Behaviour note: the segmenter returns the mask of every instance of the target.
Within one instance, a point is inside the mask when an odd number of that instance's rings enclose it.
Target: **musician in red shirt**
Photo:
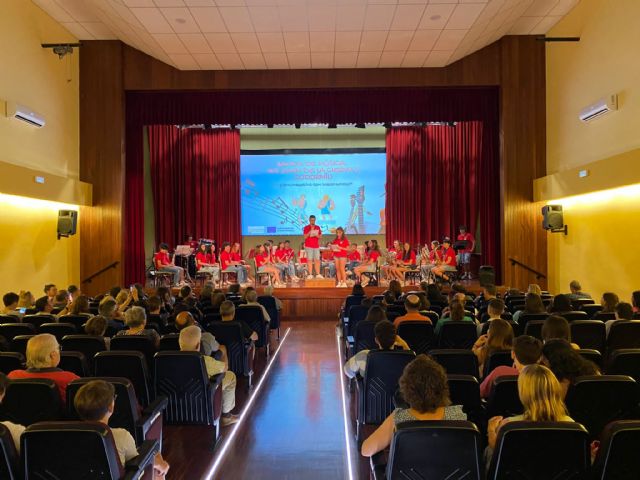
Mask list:
[[[294,282],[298,282],[299,278],[296,276],[294,264],[290,261],[294,250],[287,248],[285,242],[279,242],[278,246],[275,252],[274,261],[275,266],[279,271],[281,280],[285,280],[285,273],[289,275],[290,279]]]
[[[366,272],[373,273],[377,271],[378,260],[381,255],[380,248],[376,239],[370,241],[370,250],[365,258],[364,262],[354,269],[354,273],[359,280],[363,287],[368,284],[368,278],[365,278],[363,282],[362,274]]]
[[[254,259],[256,266],[256,271],[259,273],[267,273],[275,287],[284,288],[286,284],[281,283],[279,279],[279,270],[272,262],[268,253],[265,248],[265,245],[260,244],[256,246],[255,250],[256,252]]]
[[[449,281],[450,279],[446,272],[453,272],[457,271],[457,265],[455,252],[451,246],[451,242],[449,238],[445,237],[442,242],[442,246],[439,253],[440,259],[440,264],[431,270],[433,274],[442,278],[446,281]]]
[[[361,261],[361,257],[360,253],[357,248],[359,246],[355,243],[351,243],[348,250],[347,255],[347,261],[346,268],[348,275],[352,275],[355,268],[359,265]]]
[[[298,276],[299,278],[303,278],[306,271],[308,274],[307,265],[306,251],[304,247],[304,243],[300,244],[300,249],[298,253],[298,262],[296,265]]]
[[[154,254],[154,264],[156,271],[165,272],[170,272],[173,276],[173,284],[176,285],[183,283],[184,279],[184,270],[182,267],[176,266],[169,256],[168,251],[169,246],[165,243],[161,243],[159,246],[159,251]]]
[[[215,247],[213,244],[209,245],[203,243],[199,245],[197,253],[195,257],[197,272],[207,273],[211,274],[213,279],[219,279],[220,266],[216,262],[216,257],[214,251]]]
[[[319,241],[322,234],[320,227],[315,224],[316,220],[315,214],[309,217],[309,224],[303,228],[304,242],[306,255],[309,265],[308,267],[309,271],[309,278],[320,278],[324,278],[321,274],[321,263],[319,246]]]
[[[349,248],[349,241],[345,235],[344,229],[341,227],[336,228],[336,237],[331,243],[331,247],[335,261],[337,282],[337,288],[347,288],[346,279],[346,272],[347,252]]]
[[[436,239],[431,242],[431,250],[429,250],[428,245],[425,244],[425,246],[422,250],[420,263],[420,267],[422,280],[428,281],[431,276],[431,270],[438,265],[439,261],[439,256],[438,251],[440,244]]]
[[[457,241],[464,241],[468,244],[466,248],[458,251],[458,256],[457,260],[459,264],[463,267],[464,272],[461,278],[464,279],[471,279],[472,277],[470,269],[470,265],[471,255],[475,248],[475,239],[473,235],[466,230],[466,226],[462,225],[459,228],[459,233],[457,237]]]
[[[243,265],[238,260],[234,260],[236,257],[231,250],[231,244],[225,241],[222,245],[222,250],[220,254],[220,264],[222,272],[228,272],[236,274],[237,280],[238,283],[243,284],[247,282],[247,272]]]
[[[250,265],[246,264],[246,263],[243,259],[241,251],[241,247],[240,243],[236,242],[232,244],[231,252],[232,260],[245,269],[245,274],[244,278],[246,278],[246,282],[250,283],[254,282],[250,274]]]

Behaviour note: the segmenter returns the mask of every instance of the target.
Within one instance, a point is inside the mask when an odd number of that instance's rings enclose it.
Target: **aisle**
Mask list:
[[[285,480],[344,479],[348,477],[347,473],[339,371],[333,321],[302,321],[298,322],[287,322],[284,327],[291,327],[291,331],[252,409],[252,414],[241,427],[229,450],[216,478],[227,480]]]

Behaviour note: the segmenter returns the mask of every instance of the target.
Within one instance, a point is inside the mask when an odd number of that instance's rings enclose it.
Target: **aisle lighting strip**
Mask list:
[[[238,421],[229,435],[224,441],[223,439],[224,444],[218,452],[217,456],[213,464],[204,478],[207,480],[213,480],[216,472],[220,466],[227,450],[229,449],[246,417],[248,412],[258,395],[263,385],[264,381],[268,376],[270,370],[276,359],[292,328],[288,327],[278,346],[278,347],[271,357],[271,358],[263,374],[240,415]]]
[[[354,480],[352,460],[352,451],[349,430],[349,422],[347,414],[347,406],[345,392],[345,382],[342,367],[344,364],[340,342],[340,337],[336,332],[336,341],[338,353],[338,374],[340,378],[343,416],[345,441],[346,449],[348,473],[348,480]]]

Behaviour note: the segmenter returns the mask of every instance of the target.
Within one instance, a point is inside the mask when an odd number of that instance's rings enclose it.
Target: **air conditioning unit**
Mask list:
[[[39,128],[43,127],[45,124],[45,120],[43,116],[35,112],[28,107],[12,102],[6,101],[6,116],[10,118],[14,118]]]
[[[613,94],[600,100],[597,102],[583,109],[580,113],[579,117],[581,121],[588,122],[612,111],[616,111],[618,107],[617,95]]]

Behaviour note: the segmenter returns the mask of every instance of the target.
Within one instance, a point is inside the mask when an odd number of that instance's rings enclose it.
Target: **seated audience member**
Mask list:
[[[232,301],[227,300],[222,303],[220,309],[220,313],[223,321],[228,322],[235,320],[235,306]],[[244,321],[238,321],[242,328],[244,338],[247,340],[257,341],[259,337],[257,333],[252,330]]]
[[[245,292],[245,299],[246,303],[238,306],[238,308],[253,307],[260,307],[263,315],[263,320],[268,323],[271,321],[270,316],[267,311],[265,307],[258,302],[257,301],[257,293],[254,288]]]
[[[540,295],[536,293],[527,293],[525,297],[525,305],[523,310],[517,310],[513,316],[513,319],[517,324],[522,314],[541,314],[546,313],[546,311]]]
[[[9,421],[1,421],[0,423],[10,432],[11,436],[18,454],[20,453],[20,436],[24,431],[26,427]],[[0,405],[4,398],[9,382],[8,378],[5,374],[0,372]]]
[[[570,385],[572,385],[577,377],[591,375],[599,375],[600,371],[594,363],[581,356],[576,350],[572,348],[570,343],[565,340],[559,339],[555,339],[549,341],[544,344],[543,349],[542,363],[548,367],[554,374],[560,383],[562,388],[563,398],[565,397]]]
[[[237,283],[233,283],[229,285],[227,293],[227,296],[240,296],[241,285]]]
[[[54,302],[52,306],[54,310],[60,311],[66,308],[70,301],[68,293],[66,290],[59,290],[54,298]]]
[[[33,307],[35,301],[33,296],[30,291],[21,291],[19,295],[20,298],[18,302],[17,309],[28,309]]]
[[[13,292],[8,292],[3,297],[3,303],[4,307],[2,311],[2,314],[15,316],[21,318],[22,316],[18,310],[18,303],[20,298],[19,295]]]
[[[452,273],[457,271],[457,264],[455,252],[451,245],[451,241],[448,237],[444,237],[442,242],[442,246],[439,254],[440,256],[440,263],[435,267],[430,270],[436,277],[440,277],[446,281],[451,280],[447,273]]]
[[[402,295],[402,286],[400,281],[396,280],[391,280],[388,287],[387,291],[392,293],[394,297],[395,300],[399,300]]]
[[[619,301],[619,297],[615,293],[609,292],[605,292],[602,296],[601,301],[602,309],[599,313],[615,313],[615,308]]]
[[[554,297],[548,308],[548,313],[556,314],[561,315],[565,313],[573,311],[573,307],[570,299],[568,295],[563,294],[559,294]]]
[[[491,354],[498,351],[512,350],[514,334],[511,324],[507,321],[500,318],[491,320],[487,334],[481,335],[476,341],[472,349],[478,360],[480,378],[483,374],[484,364],[487,361]]]
[[[211,304],[211,308],[212,308],[214,312],[219,312],[220,306],[225,300],[226,298],[223,292],[216,292],[212,294]]]
[[[464,310],[466,303],[466,296],[464,293],[458,292],[455,293],[452,291],[449,296],[448,306],[442,310],[442,317],[448,317],[450,309],[453,303],[458,303],[462,305]]]
[[[434,284],[429,284],[426,282],[421,282],[420,286],[422,290],[426,293],[428,301],[432,304],[438,304],[442,305],[447,303],[446,297],[442,294],[440,285]]]
[[[79,288],[75,285],[70,285],[67,289],[68,294],[71,300],[71,301],[75,301],[78,297],[82,295],[82,294]]]
[[[527,294],[535,294],[541,297],[542,293],[541,287],[537,284],[529,284],[527,291]]]
[[[109,291],[108,295],[105,295],[115,299],[122,289],[120,286],[113,286]]]
[[[504,313],[505,307],[505,303],[500,299],[496,298],[489,301],[487,307],[487,314],[486,321],[483,323],[491,322],[497,319],[501,319],[502,314]],[[478,326],[478,334],[480,334],[484,325],[480,324]]]
[[[632,294],[631,303],[633,308],[633,312],[636,313],[640,312],[640,290],[636,290],[638,291],[633,291]]]
[[[117,309],[117,305],[114,299],[110,297],[105,297],[100,303],[98,309],[98,314],[104,317],[107,322],[107,326],[115,330],[116,332],[124,328],[124,323],[118,318],[115,316],[118,314]]]
[[[144,308],[135,306],[125,312],[125,323],[129,328],[125,330],[122,330],[116,333],[116,336],[144,336],[150,339],[154,345],[156,349],[159,347],[160,341],[160,336],[156,330],[150,329],[146,329],[146,314]]]
[[[220,361],[213,358],[207,355],[203,355],[208,376],[211,378],[219,374],[224,373],[224,377],[222,383],[222,423],[223,427],[238,422],[238,417],[231,413],[235,406],[236,377],[234,373],[228,370],[228,362],[225,349],[221,349],[222,357]],[[181,329],[179,337],[180,351],[188,351],[201,352],[201,340],[202,332],[196,325],[191,325]]]
[[[377,349],[383,351],[397,349],[410,350],[409,346],[397,335],[395,326],[390,322],[385,319],[377,322],[374,327],[375,341],[379,348]],[[350,358],[344,365],[343,370],[347,377],[353,378],[357,375],[364,377],[367,359],[370,350],[362,350]],[[380,307],[372,307],[372,309],[377,308],[384,316],[384,312]]]
[[[115,403],[115,390],[112,384],[101,380],[94,380],[85,384],[78,389],[74,399],[74,407],[81,420],[91,422],[99,422],[108,427],[108,422],[114,411]],[[122,428],[110,428],[112,436],[122,465],[138,455],[135,440],[127,430]],[[154,459],[154,479],[163,479],[169,469],[169,465],[163,458],[161,454],[157,453]]]
[[[381,305],[373,305],[368,308],[367,314],[364,321],[372,321],[376,323],[376,324],[381,321],[387,321],[386,311],[382,307]]]
[[[497,298],[497,289],[495,285],[485,285],[482,289],[482,291],[478,297],[474,300],[475,306],[477,310],[483,310],[487,307],[490,300]]]
[[[632,305],[625,302],[621,302],[616,305],[615,310],[615,320],[609,320],[605,322],[606,331],[608,336],[611,326],[615,323],[621,321],[628,321],[633,320],[633,316],[634,314]]]
[[[108,325],[106,320],[103,316],[98,315],[91,318],[85,323],[84,327],[84,331],[87,335],[102,336],[104,340],[106,349],[110,351],[110,338],[105,336],[106,330]]]
[[[163,312],[162,311],[162,300],[157,296],[153,295],[148,298],[147,302],[147,306],[149,313],[149,320],[155,322],[161,327],[166,327],[167,323],[168,314]]]
[[[180,332],[185,328],[191,326],[195,326],[201,330],[201,336],[200,341],[202,353],[208,356],[212,355],[212,353],[219,351],[220,347],[213,334],[209,332],[203,331],[201,325],[198,323],[190,312],[185,311],[180,313],[176,316],[175,323],[176,329]]]
[[[68,383],[79,378],[76,374],[58,368],[60,360],[60,347],[54,335],[48,334],[39,334],[30,338],[27,343],[26,352],[26,370],[19,369],[11,371],[8,376],[9,379],[44,378],[53,380],[57,385],[62,403],[64,404],[66,400],[66,390]]]
[[[544,343],[554,339],[561,339],[566,341],[571,344],[572,348],[577,349],[581,348],[576,344],[571,342],[571,333],[568,321],[563,317],[556,315],[550,315],[543,323],[541,334]]]
[[[56,285],[52,284],[46,284],[43,289],[48,302],[52,307],[55,302],[55,296],[57,295],[58,291]]]
[[[275,304],[278,311],[282,310],[282,301],[278,298],[273,295],[274,289],[273,285],[269,285],[264,288],[263,295],[267,297],[271,297],[274,298]]]
[[[53,315],[52,310],[53,312],[53,307],[49,302],[48,297],[44,296],[37,299],[35,303],[36,315]]]
[[[543,365],[534,364],[525,367],[521,372],[518,378],[518,394],[524,409],[523,414],[505,418],[498,416],[490,418],[488,425],[488,433],[487,466],[490,462],[499,430],[504,424],[514,421],[545,422],[570,422],[574,421],[568,414],[564,401],[561,385],[551,371]]]
[[[123,289],[116,295],[115,300],[117,305],[117,309],[121,314],[125,312],[130,305],[134,301],[133,292],[134,290],[127,290]],[[137,290],[136,293],[137,295]]]
[[[426,355],[419,355],[405,367],[404,371],[399,381],[399,389],[402,397],[408,404],[410,408],[397,408],[392,412],[378,429],[363,442],[361,450],[361,455],[370,457],[390,446],[397,425],[412,421],[439,420],[466,420],[467,416],[459,405],[450,405],[449,391],[446,373],[443,367]]]
[[[404,304],[407,314],[397,317],[394,321],[394,326],[397,328],[402,322],[409,321],[425,321],[431,324],[431,320],[427,317],[419,313],[420,307],[420,298],[416,295],[412,294],[405,297]]]
[[[74,315],[81,315],[89,317],[91,316],[89,301],[89,297],[82,295],[80,295],[75,297],[70,306],[69,314]]]
[[[482,398],[488,398],[491,392],[494,383],[497,378],[504,376],[518,375],[526,366],[538,363],[542,354],[542,342],[536,338],[526,335],[522,335],[515,338],[511,355],[514,362],[513,366],[506,366],[502,365],[497,367],[485,378],[480,386],[480,394]]]
[[[587,293],[582,291],[581,284],[576,280],[571,281],[569,286],[570,288],[570,293],[566,296],[568,296],[570,300],[589,299],[593,298]]]
[[[465,312],[464,307],[460,302],[455,302],[451,304],[448,316],[444,318],[444,316],[439,319],[434,329],[434,333],[438,335],[444,324],[448,322],[461,321],[467,321],[475,323],[473,319],[469,316],[465,316]]]
[[[163,313],[167,313],[169,316],[173,311],[175,302],[175,298],[173,297],[169,288],[163,286],[156,289],[156,296],[160,298],[162,302],[162,306],[161,309]]]

